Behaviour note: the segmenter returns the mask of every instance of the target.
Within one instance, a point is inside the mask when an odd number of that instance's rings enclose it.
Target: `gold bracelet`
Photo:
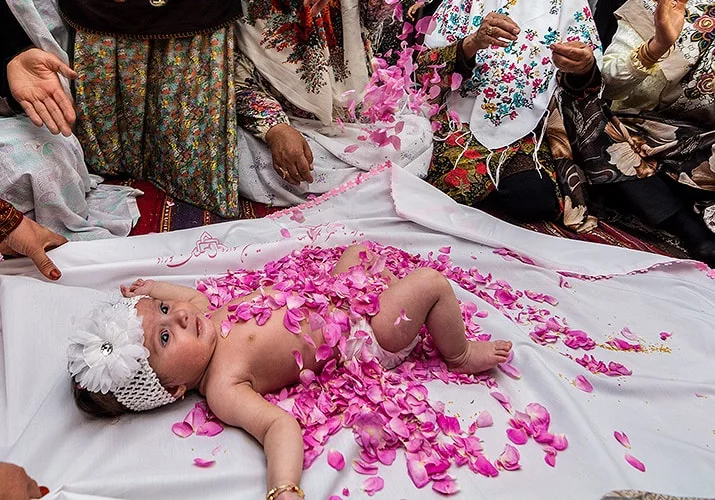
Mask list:
[[[658,69],[658,65],[656,64],[651,65],[648,67],[644,66],[639,57],[639,54],[642,48],[642,44],[641,46],[634,48],[630,55],[631,62],[635,69],[639,71],[647,74],[652,75],[656,73]]]
[[[274,500],[281,494],[285,492],[293,492],[297,494],[301,499],[305,499],[305,495],[302,489],[297,485],[293,483],[286,483],[286,484],[275,487],[269,490],[266,495],[266,500]]]

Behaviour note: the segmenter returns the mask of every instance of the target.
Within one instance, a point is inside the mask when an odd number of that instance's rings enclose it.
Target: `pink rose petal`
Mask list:
[[[493,419],[489,412],[485,410],[485,411],[480,412],[476,420],[476,423],[479,428],[489,427],[493,425]]]
[[[672,335],[671,333],[667,332],[663,331],[665,332],[660,332],[659,337],[660,335],[660,339],[664,341],[671,337]]]
[[[359,147],[360,146],[356,144],[352,144],[346,147],[345,146],[344,152],[347,153],[351,153],[356,151]]]
[[[520,427],[519,429],[509,428],[506,432],[507,436],[514,444],[521,445],[525,444],[528,440],[528,436],[526,431]]]
[[[628,436],[624,433],[622,433],[618,431],[614,431],[614,436],[617,441],[623,446],[630,449],[631,445]]]
[[[384,487],[384,480],[379,476],[375,476],[366,479],[362,484],[362,488],[368,496],[372,496],[378,491],[382,490]]]
[[[419,460],[415,458],[407,458],[407,466],[408,474],[417,488],[421,488],[425,486],[429,482],[429,478],[424,464]]]
[[[291,234],[289,230],[285,228],[284,228],[280,230],[280,233],[283,238],[290,238],[291,236]]]
[[[223,425],[219,422],[214,420],[209,420],[200,426],[196,431],[196,436],[203,436],[212,437],[222,432],[224,429]]]
[[[303,359],[302,354],[298,351],[296,350],[292,352],[298,366],[299,370],[302,370],[304,365],[303,364]]]
[[[510,377],[514,379],[521,379],[521,374],[519,370],[511,364],[507,362],[504,363],[501,363],[497,365],[500,370],[504,373]]]
[[[459,492],[459,487],[454,479],[447,477],[448,478],[437,481],[434,481],[432,485],[433,490],[444,495],[453,495]]]
[[[345,466],[345,460],[343,454],[337,450],[332,449],[328,451],[328,456],[327,460],[329,465],[336,470],[341,471]]]
[[[630,465],[639,470],[642,472],[645,472],[646,468],[644,464],[639,460],[631,455],[627,453],[626,452],[625,459]]]
[[[574,380],[574,385],[582,391],[589,393],[593,391],[593,387],[591,383],[582,375],[578,375]]]
[[[178,422],[172,425],[172,430],[178,437],[185,438],[193,434],[193,430],[191,426],[186,422]]]
[[[207,468],[212,466],[216,463],[215,460],[205,460],[201,458],[195,458],[193,461],[194,465],[201,468]]]

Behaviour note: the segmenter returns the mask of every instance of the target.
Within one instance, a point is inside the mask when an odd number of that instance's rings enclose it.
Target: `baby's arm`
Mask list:
[[[243,428],[253,436],[263,445],[267,463],[267,490],[289,484],[299,485],[302,474],[303,458],[303,445],[302,432],[295,418],[280,408],[270,403],[252,389],[247,382],[227,387],[223,391],[219,388],[207,390],[207,402],[214,414],[227,424]],[[286,500],[299,497],[293,493],[283,493],[275,499]]]
[[[200,292],[192,288],[160,281],[146,280],[139,278],[128,287],[124,285],[120,285],[120,291],[124,297],[133,297],[139,295],[147,295],[153,298],[161,300],[174,300],[190,302],[203,310],[208,308],[209,302],[208,298]]]

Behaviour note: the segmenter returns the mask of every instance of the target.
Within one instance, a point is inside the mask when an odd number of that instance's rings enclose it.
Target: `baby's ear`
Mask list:
[[[186,386],[184,385],[179,385],[181,386],[173,387],[167,387],[166,390],[176,399],[182,398],[186,391]]]

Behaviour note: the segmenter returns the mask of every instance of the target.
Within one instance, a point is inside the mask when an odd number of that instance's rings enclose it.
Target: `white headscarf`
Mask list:
[[[521,27],[518,39],[505,48],[491,47],[476,52],[476,65],[472,79],[464,82],[459,92],[452,92],[448,98],[448,107],[459,115],[461,122],[469,122],[471,131],[480,143],[491,150],[509,145],[533,132],[546,111],[556,87],[556,69],[551,60],[550,43],[578,40],[592,46],[598,61],[601,56],[600,43],[590,9],[585,0],[444,0],[434,15],[435,29],[426,36],[425,43],[430,48],[444,47],[478,30],[484,17],[492,11],[507,15]]]

